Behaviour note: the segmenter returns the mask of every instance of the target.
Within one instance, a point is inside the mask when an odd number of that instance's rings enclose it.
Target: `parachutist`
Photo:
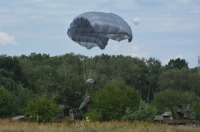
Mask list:
[[[86,91],[84,98],[84,99],[79,107],[79,110],[83,110],[85,112],[87,109],[87,107],[90,101],[91,101],[91,96],[90,98],[89,92]]]

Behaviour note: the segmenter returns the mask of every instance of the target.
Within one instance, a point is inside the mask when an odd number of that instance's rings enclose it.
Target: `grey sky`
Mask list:
[[[81,54],[89,56],[99,55],[103,53],[111,55],[116,54],[130,55],[148,59],[150,56],[160,60],[165,65],[170,59],[174,59],[178,57],[185,59],[191,68],[197,66],[197,56],[200,56],[200,0],[0,0],[0,54],[14,55],[29,54],[33,52],[50,54],[51,56],[69,53]],[[74,17],[78,16],[80,14],[89,11],[94,11],[111,12],[119,15],[125,19],[128,22],[132,29],[133,35],[133,40],[130,44],[126,41],[118,42],[109,40],[107,47],[103,50],[96,48],[89,50],[73,42],[67,35],[67,30]],[[140,17],[140,24],[136,26],[130,21],[135,17]]]

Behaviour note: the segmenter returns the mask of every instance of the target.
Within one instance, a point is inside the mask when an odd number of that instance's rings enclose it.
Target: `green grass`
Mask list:
[[[81,121],[72,123],[72,124],[68,122],[56,123],[44,123],[46,124],[40,123],[27,122],[17,121],[10,121],[6,119],[0,119],[0,132],[113,132],[163,132],[200,132],[200,127],[188,126],[174,126],[163,124],[144,122],[119,122],[115,121],[107,122],[89,122]]]

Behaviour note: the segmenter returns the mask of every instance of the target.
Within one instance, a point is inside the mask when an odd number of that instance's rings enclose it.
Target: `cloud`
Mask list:
[[[6,33],[0,31],[0,45],[6,45],[11,44],[15,44],[15,38],[13,36],[9,35]]]

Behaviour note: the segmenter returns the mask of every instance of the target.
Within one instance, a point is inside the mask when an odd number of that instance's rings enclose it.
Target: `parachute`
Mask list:
[[[140,21],[139,17],[135,17],[137,18],[132,19],[133,23],[136,25],[138,25]]]
[[[116,40],[114,41],[119,41],[127,39],[130,43],[132,40],[132,31],[130,27],[124,19],[117,15],[112,13],[94,12],[87,12],[80,15],[75,18],[74,19],[70,25],[67,32],[68,36],[75,42],[87,48],[88,49],[90,49],[94,47],[98,47],[101,49],[105,49],[109,39]]]

